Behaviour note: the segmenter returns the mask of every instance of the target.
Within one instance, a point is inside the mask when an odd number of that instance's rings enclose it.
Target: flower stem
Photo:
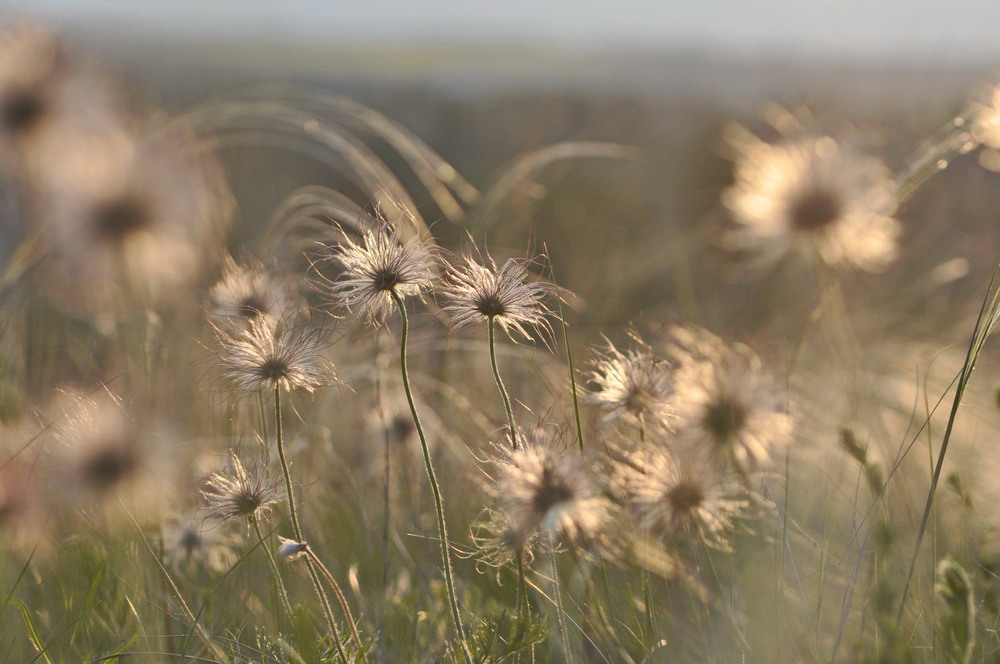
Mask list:
[[[473,659],[464,636],[454,583],[451,561],[448,546],[448,539],[442,495],[433,466],[424,431],[418,415],[413,397],[408,374],[407,361],[408,319],[405,306],[399,295],[393,290],[388,290],[400,313],[401,323],[400,358],[401,375],[404,390],[421,446],[425,466],[434,499],[442,561],[443,573],[448,596],[452,620],[467,663],[473,664]]]
[[[289,599],[275,559],[271,550],[267,545],[260,528],[259,521],[255,515],[251,514],[249,518],[250,522],[267,557],[272,572],[274,576],[280,598],[287,617],[290,621],[293,613]]]
[[[496,354],[495,327],[494,317],[490,316],[488,321],[489,347],[492,371],[503,401],[508,424],[508,432],[512,449],[516,450],[519,446],[517,440],[517,436],[510,399],[499,372]]]
[[[353,616],[346,599],[338,583],[330,572],[326,567],[311,549],[306,549],[307,556],[314,562],[328,582],[335,594],[345,614],[351,633],[354,642],[359,651],[362,649],[362,644]]]
[[[275,382],[274,391],[275,413],[275,431],[276,445],[283,474],[293,531],[296,541],[300,543],[305,543],[298,519],[289,469],[284,451],[280,391],[280,385]],[[307,568],[315,589],[320,599],[329,628],[340,659],[344,664],[348,662],[329,601],[325,594],[312,557],[306,557]]]

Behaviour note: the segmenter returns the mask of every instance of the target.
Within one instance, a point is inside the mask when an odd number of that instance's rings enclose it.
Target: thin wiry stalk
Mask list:
[[[956,155],[965,153],[974,148],[976,144],[969,131],[970,118],[972,114],[971,108],[949,121],[939,132],[936,140],[911,160],[908,167],[897,177],[894,189],[894,197],[899,206],[911,198],[921,186],[948,166],[948,160]]]
[[[275,411],[275,431],[276,445],[284,479],[293,531],[296,541],[300,543],[305,543],[298,519],[290,474],[284,451],[280,391],[280,385],[275,382],[274,389]],[[307,568],[315,589],[320,599],[328,625],[340,659],[343,663],[347,664],[348,660],[344,651],[339,632],[329,601],[325,594],[317,571],[311,557],[307,557],[305,561]]]
[[[352,637],[352,639],[359,651],[362,649],[362,643],[353,616],[346,599],[338,583],[330,572],[326,567],[311,549],[306,549],[306,554],[317,566],[333,590],[345,614]]]
[[[495,329],[494,317],[490,316],[488,320],[488,336],[491,365],[494,377],[502,398],[508,423],[508,433],[512,449],[517,450],[519,446],[517,440],[517,436],[510,399],[499,372],[496,354]]]
[[[462,625],[454,583],[442,495],[433,466],[424,431],[414,402],[407,369],[408,319],[404,303],[395,290],[390,289],[389,292],[400,314],[401,322],[400,357],[401,376],[404,390],[421,446],[425,466],[434,499],[444,577],[452,619],[467,664],[473,664],[473,659],[467,643]]]
[[[280,598],[287,617],[290,620],[293,614],[289,598],[278,568],[277,563],[270,548],[267,545],[260,528],[259,521],[252,513],[249,518],[251,524],[258,538],[261,547],[265,552],[275,580]]]
[[[566,622],[565,609],[562,599],[561,585],[558,568],[555,547],[554,545],[549,552],[550,563],[552,572],[553,593],[559,636],[564,652],[565,660],[568,664],[572,664],[575,660],[570,645],[568,630]]]
[[[578,443],[582,453],[584,446],[584,438],[575,371],[568,331],[568,325],[565,318],[563,306],[561,298],[556,298],[564,345],[565,346],[574,414]],[[549,271],[552,283],[558,287],[550,259],[548,259]],[[544,255],[549,256],[548,248],[543,243]]]
[[[526,633],[530,626],[531,609],[527,591],[527,584],[524,570],[523,549],[519,548],[516,555],[517,571],[518,582],[517,587],[516,602],[522,627]],[[529,661],[533,663],[535,661],[533,644],[530,649]],[[520,654],[518,654],[517,661],[520,662]]]
[[[988,337],[992,331],[1000,311],[1000,289],[995,289],[997,278],[1000,273],[1000,265],[998,263],[991,278],[986,297],[979,312],[965,360],[959,375],[954,398],[934,470],[908,571],[901,595],[897,615],[897,623],[901,620],[919,555],[921,544],[929,521],[934,499],[957,414],[976,363]]]

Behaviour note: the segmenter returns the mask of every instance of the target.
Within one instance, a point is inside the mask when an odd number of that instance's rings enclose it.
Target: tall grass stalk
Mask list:
[[[564,652],[566,664],[572,664],[575,660],[572,650],[566,620],[565,608],[562,596],[561,583],[559,573],[555,542],[552,540],[549,555],[549,560],[551,569],[553,589],[553,598],[555,606],[557,625],[560,641]]]
[[[401,298],[393,288],[389,292],[400,314],[401,326],[400,351],[400,366],[402,382],[410,411],[420,443],[426,471],[431,488],[435,505],[443,572],[453,624],[467,664],[475,664],[466,641],[461,619],[454,582],[442,493],[435,473],[425,435],[414,401],[407,368],[407,346],[409,327],[408,318],[405,306]]]
[[[566,355],[574,415],[578,443],[581,453],[584,447],[584,437],[576,378],[576,374],[569,337],[568,324],[565,317],[562,298],[556,297],[560,324]],[[548,262],[550,276],[553,284],[558,286],[550,258]],[[543,249],[547,258],[549,254],[547,245],[543,244]]]
[[[902,618],[920,552],[920,547],[928,525],[944,461],[962,400],[980,354],[1000,315],[1000,290],[996,286],[997,277],[1000,272],[1000,262],[994,269],[987,292],[978,315],[967,353],[959,375],[951,408],[932,477],[905,582],[901,593],[897,617],[897,622]]]
[[[301,544],[305,543],[298,519],[290,473],[284,450],[282,420],[280,384],[275,383],[274,388],[275,439],[284,480],[294,536],[297,542]],[[339,658],[344,664],[348,662],[341,640],[340,633],[333,615],[332,608],[325,593],[313,560],[311,556],[307,556],[305,560],[310,577],[321,602],[331,635],[337,650]]]

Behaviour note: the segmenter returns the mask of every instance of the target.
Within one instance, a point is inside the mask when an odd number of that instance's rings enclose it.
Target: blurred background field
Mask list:
[[[639,148],[639,159],[628,163],[586,158],[549,167],[500,221],[481,231],[493,246],[513,251],[545,240],[564,281],[581,297],[588,313],[577,324],[595,331],[645,312],[662,321],[684,306],[684,315],[756,335],[770,305],[741,291],[744,280],[727,253],[714,251],[727,220],[718,198],[733,177],[722,135],[727,123],[740,122],[755,128],[770,104],[811,109],[818,126],[833,131],[849,128],[894,169],[902,168],[932,135],[995,79],[1000,52],[983,31],[997,10],[985,4],[967,8],[978,20],[939,15],[932,7],[827,3],[795,8],[774,1],[727,7],[725,3],[632,4],[615,12],[591,4],[488,7],[484,5],[341,8],[301,2],[279,9],[217,2],[166,9],[112,2],[72,5],[52,0],[32,6],[120,74],[139,95],[171,112],[183,111],[220,96],[265,87],[327,92],[346,96],[381,112],[425,142],[481,190],[519,155],[559,141],[609,141]],[[862,278],[861,290],[903,314],[884,317],[881,323],[896,330],[939,331],[953,322],[955,298],[978,297],[994,253],[997,192],[993,175],[979,167],[973,155],[961,158],[905,207],[904,259],[887,275]],[[255,149],[226,155],[240,207],[241,227],[251,234],[289,193],[302,184],[338,185],[306,157],[283,149]],[[464,232],[439,223],[447,245]],[[943,264],[948,283],[930,274]]]

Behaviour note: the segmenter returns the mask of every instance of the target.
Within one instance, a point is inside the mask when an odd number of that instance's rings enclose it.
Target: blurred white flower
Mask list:
[[[896,205],[892,190],[892,180],[886,167],[878,158],[861,152],[850,142],[837,140],[828,136],[787,139],[775,144],[764,142],[746,133],[735,146],[739,154],[734,167],[734,183],[722,197],[739,227],[728,236],[730,248],[755,252],[762,263],[775,262],[795,248],[809,254],[815,252],[828,264],[853,266],[869,271],[881,270],[894,259],[901,224],[893,217]]]
[[[674,353],[679,359],[676,374],[674,408],[678,444],[686,444],[729,461],[745,473],[770,460],[770,450],[787,445],[791,441],[793,425],[784,394],[764,370],[761,361],[753,351],[742,345],[727,346],[707,333],[679,328],[673,335],[682,341]]]

